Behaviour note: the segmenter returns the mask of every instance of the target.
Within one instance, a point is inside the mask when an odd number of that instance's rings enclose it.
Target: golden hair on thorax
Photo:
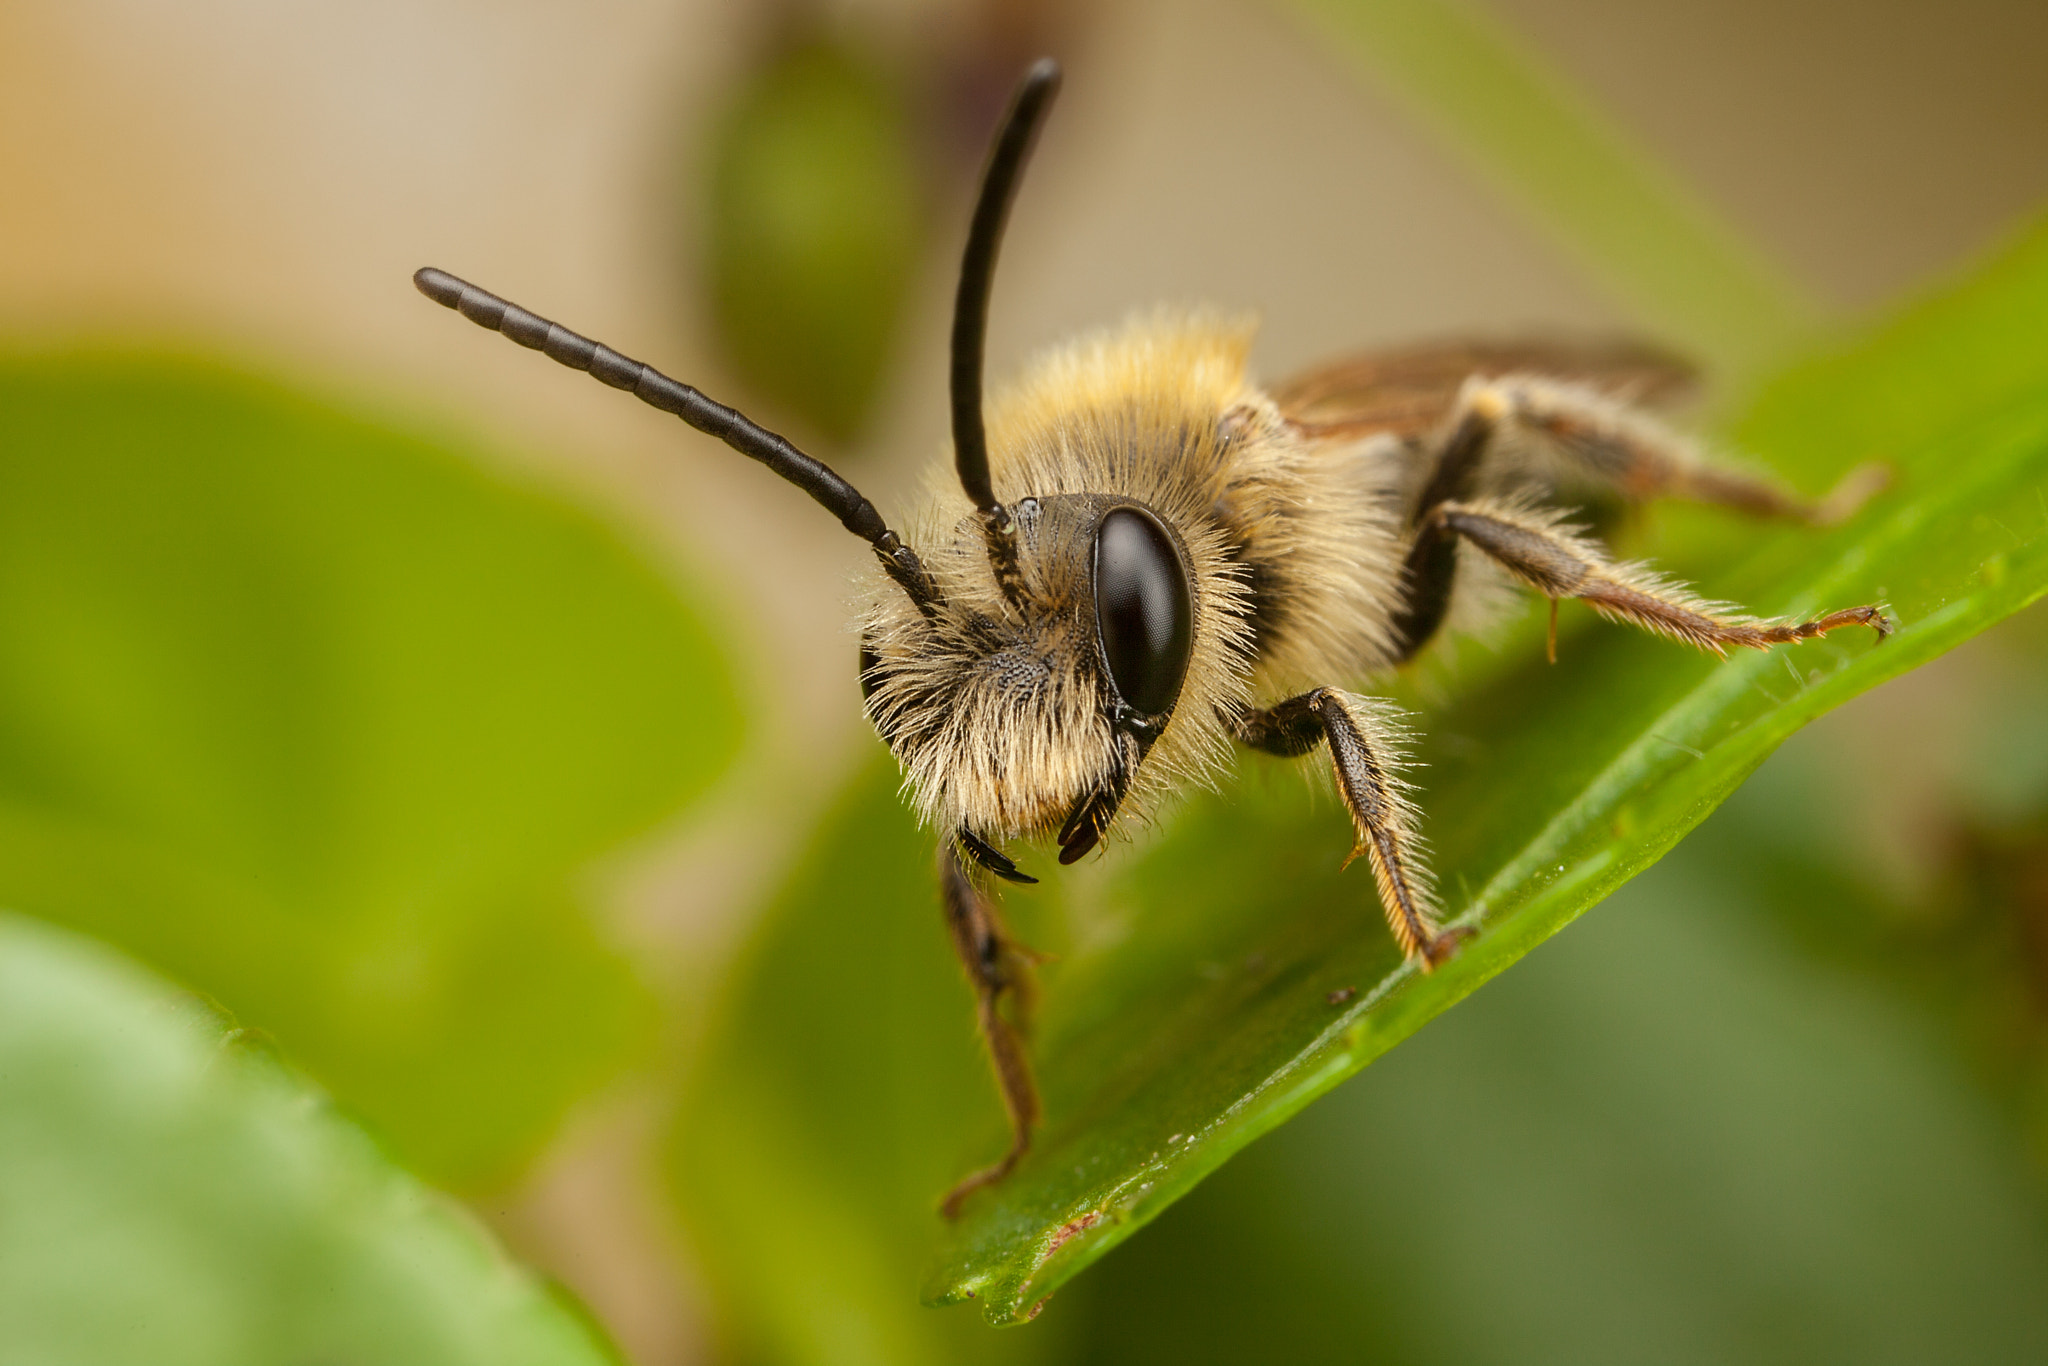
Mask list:
[[[1025,1042],[1036,957],[1006,933],[989,881],[1033,882],[1004,849],[1015,839],[1051,839],[1068,865],[1187,785],[1211,781],[1239,746],[1286,758],[1324,751],[1394,939],[1423,972],[1446,960],[1480,925],[1441,917],[1403,774],[1408,733],[1391,703],[1342,689],[1405,665],[1441,631],[1478,567],[1549,598],[1553,630],[1560,600],[1716,653],[1802,641],[1850,624],[1889,631],[1882,609],[1862,605],[1800,622],[1756,620],[1608,555],[1555,505],[1560,486],[1592,486],[1623,498],[1686,497],[1762,515],[1821,523],[1843,515],[1876,487],[1863,472],[1817,503],[1712,463],[1640,407],[1684,386],[1686,368],[1643,346],[1446,344],[1352,357],[1263,390],[1246,377],[1250,325],[1200,311],[1160,311],[1046,353],[983,413],[983,352],[994,267],[1010,201],[1060,77],[1049,59],[1027,72],[994,141],[964,251],[951,340],[952,460],[936,471],[905,538],[829,467],[693,388],[434,268],[419,271],[418,288],[478,323],[680,417],[797,485],[875,550],[877,568],[859,590],[860,685],[867,716],[902,767],[909,801],[938,840],[940,897],[1012,1124],[1008,1151],[946,1194],[945,1214],[1025,1160],[1040,1114]]]

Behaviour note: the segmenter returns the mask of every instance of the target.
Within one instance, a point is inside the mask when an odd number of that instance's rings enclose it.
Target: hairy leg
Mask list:
[[[965,1199],[975,1191],[1004,1178],[1029,1149],[1032,1129],[1040,1117],[1040,1105],[1023,1039],[1036,990],[1032,970],[1034,956],[1009,939],[993,904],[973,885],[955,849],[949,844],[940,855],[941,894],[951,939],[975,991],[979,1022],[1012,1127],[1012,1145],[996,1163],[963,1179],[945,1197],[940,1208],[947,1219],[956,1218]],[[1003,1010],[1006,996],[1011,1009]]]
[[[1882,639],[1892,628],[1880,607],[1868,606],[1839,610],[1801,623],[1761,620],[1703,600],[1684,588],[1635,565],[1612,563],[1596,544],[1560,524],[1555,514],[1525,507],[1445,502],[1432,515],[1432,525],[1473,544],[1525,584],[1555,601],[1565,598],[1581,599],[1603,616],[1628,623],[1722,655],[1732,646],[1758,649],[1815,638],[1844,626],[1868,626]]]
[[[1532,442],[1561,456],[1576,473],[1609,485],[1630,498],[1681,497],[1760,515],[1828,525],[1847,516],[1885,484],[1883,468],[1869,465],[1852,472],[1823,500],[1806,500],[1769,481],[1706,461],[1688,440],[1627,405],[1582,386],[1527,376],[1467,381],[1445,434],[1423,453],[1432,470],[1410,514],[1414,537],[1403,569],[1409,596],[1394,623],[1409,658],[1433,637],[1448,610],[1457,565],[1456,536],[1435,515],[1444,504],[1477,499],[1483,472],[1502,459],[1502,452]]]
[[[1395,770],[1401,758],[1402,734],[1384,705],[1330,688],[1318,688],[1263,710],[1243,710],[1233,718],[1234,733],[1248,746],[1285,757],[1299,757],[1326,741],[1342,798],[1354,824],[1355,840],[1351,857],[1367,855],[1391,930],[1406,956],[1417,958],[1425,972],[1452,956],[1462,935],[1437,929],[1436,908],[1428,870],[1419,856],[1414,813]]]

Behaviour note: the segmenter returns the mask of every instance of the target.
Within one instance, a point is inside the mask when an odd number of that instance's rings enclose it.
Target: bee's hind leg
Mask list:
[[[1581,386],[1530,376],[1468,379],[1444,432],[1416,452],[1429,470],[1408,516],[1413,535],[1403,568],[1405,599],[1393,622],[1398,662],[1412,657],[1436,634],[1448,610],[1456,576],[1458,534],[1445,524],[1440,511],[1447,503],[1478,501],[1490,489],[1528,483],[1533,492],[1545,482],[1517,463],[1516,451],[1531,440],[1559,456],[1576,475],[1610,486],[1632,501],[1675,496],[1756,515],[1824,525],[1843,520],[1886,484],[1889,476],[1882,466],[1859,466],[1819,501],[1802,498],[1770,480],[1705,460],[1687,439],[1626,404]]]
[[[1892,626],[1881,607],[1870,605],[1830,612],[1802,622],[1760,620],[1702,600],[1684,588],[1634,565],[1611,562],[1596,544],[1560,524],[1555,516],[1524,507],[1445,502],[1431,515],[1432,526],[1473,544],[1522,582],[1555,601],[1562,598],[1580,598],[1601,614],[1722,655],[1730,646],[1760,649],[1816,638],[1847,625],[1872,628],[1881,641]]]
[[[996,1163],[963,1179],[946,1195],[939,1208],[947,1219],[957,1218],[964,1200],[976,1190],[1004,1179],[1030,1148],[1032,1130],[1040,1116],[1040,1104],[1024,1042],[1036,989],[1032,968],[1036,956],[1010,940],[992,903],[973,885],[954,846],[949,842],[940,855],[941,895],[948,927],[957,953],[975,990],[979,1021],[1012,1128],[1011,1146]],[[1007,996],[1010,1009],[1002,1009]]]
[[[1353,857],[1368,856],[1387,921],[1405,956],[1416,959],[1425,973],[1450,958],[1467,931],[1439,929],[1433,887],[1414,828],[1415,812],[1405,796],[1406,785],[1399,776],[1405,737],[1391,705],[1329,688],[1318,688],[1262,710],[1245,709],[1230,717],[1235,736],[1247,746],[1284,757],[1299,757],[1327,741],[1339,790],[1355,827]]]

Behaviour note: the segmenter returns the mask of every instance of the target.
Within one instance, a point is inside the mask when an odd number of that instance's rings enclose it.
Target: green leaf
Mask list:
[[[0,1362],[57,1366],[146,1361],[156,1366],[329,1362],[580,1366],[616,1360],[583,1321],[508,1260],[459,1207],[391,1166],[368,1138],[262,1051],[245,1047],[195,1002],[102,946],[16,915],[0,915],[0,1211]]]
[[[147,356],[87,354],[0,359],[0,902],[90,930],[214,997],[263,1030],[438,1179],[474,1184],[500,1178],[544,1139],[566,1104],[621,1066],[650,1018],[645,990],[587,917],[572,880],[589,860],[701,793],[734,750],[734,693],[709,632],[664,581],[589,515],[489,476],[460,451],[351,418],[268,385],[200,364]]]
[[[1799,1363],[2037,1362],[2048,1356],[2048,1227],[2015,1130],[1941,1044],[1947,1021],[1893,988],[1804,953],[1766,898],[1814,900],[1812,881],[1757,867],[1759,827],[1801,827],[1815,792],[1785,777],[1831,764],[1840,745],[1862,743],[1845,712],[1796,737],[1694,834],[1579,925],[1218,1172],[1135,1240],[1062,1292],[1044,1319],[1086,1344],[1074,1366],[1285,1362],[1292,1366],[1389,1361],[1411,1366],[1521,1366],[1528,1362]]]
[[[720,342],[741,379],[768,402],[843,445],[858,438],[880,392],[923,248],[925,192],[908,113],[887,75],[851,45],[819,37],[783,50],[749,79],[718,126],[713,147],[703,271]]]
[[[949,1180],[1000,1150],[1002,1130],[987,1078],[971,1079],[969,1001],[941,941],[927,851],[871,773],[791,884],[731,999],[675,1150],[682,1186],[727,1281],[756,1295],[782,1277],[772,1250],[802,1244],[825,1221],[838,1230],[835,1313],[866,1305],[848,1267],[908,1279],[916,1233],[944,1243],[925,1290],[934,1301],[974,1298],[998,1324],[1030,1317],[1053,1289],[1153,1217],[1228,1158],[1512,963],[1661,855],[1802,723],[2016,611],[2048,588],[2048,340],[2032,322],[2048,310],[2048,237],[2036,236],[1968,289],[1780,387],[1745,432],[1795,480],[1812,489],[1869,456],[1890,457],[1897,485],[1845,525],[1825,531],[1723,523],[1717,546],[1691,554],[1704,590],[1779,615],[1886,599],[1901,628],[1886,644],[1851,636],[1722,662],[1568,611],[1560,665],[1541,663],[1538,618],[1463,697],[1424,716],[1420,800],[1451,910],[1480,933],[1453,962],[1426,978],[1399,962],[1364,872],[1339,873],[1350,835],[1340,809],[1302,784],[1295,765],[1249,757],[1231,790],[1191,801],[1162,837],[1061,878],[1065,915],[1045,888],[1005,896],[1023,940],[1054,952],[1035,1049],[1048,1115],[1034,1152],[1005,1183],[976,1197],[951,1231],[928,1211]],[[1941,366],[1907,399],[1915,354],[2010,352],[2000,382],[1946,387]],[[1835,411],[1879,388],[1914,415],[1893,440],[1851,439]],[[980,1141],[959,1143],[956,1114],[971,1105]],[[740,1219],[750,1222],[746,1243],[719,1241]],[[762,1322],[748,1305],[737,1330],[744,1337]]]

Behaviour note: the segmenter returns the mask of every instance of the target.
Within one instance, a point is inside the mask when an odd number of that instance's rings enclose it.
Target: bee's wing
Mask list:
[[[1349,437],[1384,432],[1399,436],[1422,436],[1436,427],[1449,412],[1462,384],[1470,377],[1526,374],[1583,384],[1629,404],[1665,404],[1683,397],[1695,375],[1689,366],[1669,355],[1635,343],[1596,344],[1449,342],[1352,356],[1290,378],[1270,391],[1288,423],[1312,437]]]

